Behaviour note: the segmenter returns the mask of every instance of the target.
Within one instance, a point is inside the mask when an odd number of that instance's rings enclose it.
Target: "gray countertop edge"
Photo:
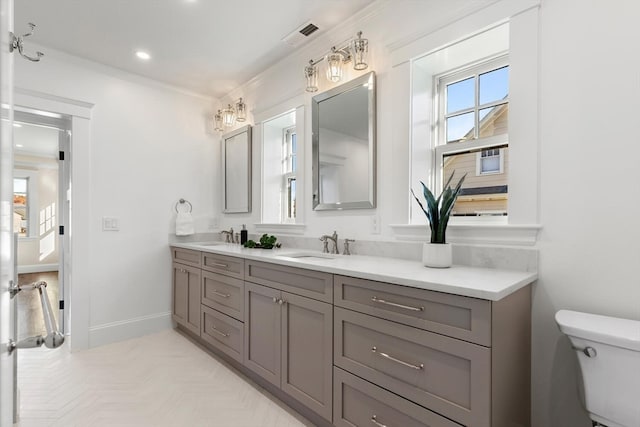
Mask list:
[[[449,268],[440,269],[424,267],[420,261],[357,255],[330,255],[335,259],[317,259],[312,261],[304,258],[287,258],[285,254],[304,253],[311,253],[315,251],[295,249],[279,249],[269,250],[244,248],[236,244],[221,244],[214,246],[206,246],[196,243],[171,243],[170,246],[204,252],[306,269],[389,283],[416,288],[494,301],[498,301],[535,281],[538,273],[454,265]]]

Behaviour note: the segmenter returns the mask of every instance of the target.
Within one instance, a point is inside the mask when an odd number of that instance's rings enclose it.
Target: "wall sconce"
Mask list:
[[[224,131],[222,117],[222,113],[219,109],[216,114],[214,116],[214,130],[218,132]]]
[[[304,72],[306,80],[306,92],[316,92],[318,89],[318,71],[317,66],[311,59],[306,67],[305,66]]]
[[[230,127],[234,125],[235,121],[235,117],[236,117],[234,108],[229,104],[228,103],[228,107],[222,110],[222,121],[224,126],[226,127]]]
[[[226,127],[230,127],[234,125],[236,121],[239,122],[244,122],[246,119],[246,104],[244,103],[242,97],[235,103],[235,107],[230,104],[225,108],[218,110],[214,117],[214,130],[219,132],[223,131]]]
[[[340,81],[343,76],[343,65],[353,61],[353,66],[355,70],[363,70],[368,68],[367,58],[368,52],[368,40],[362,38],[362,31],[359,31],[356,38],[348,40],[341,44],[339,48],[333,46],[330,51],[324,56],[316,60],[311,59],[305,68],[304,73],[306,81],[306,86],[305,90],[308,92],[316,92],[318,89],[318,73],[317,64],[325,59],[327,65],[326,74],[327,79],[334,83]]]
[[[244,122],[246,119],[246,104],[244,103],[242,98],[239,98],[239,100],[235,105],[236,117],[236,121],[239,122]]]

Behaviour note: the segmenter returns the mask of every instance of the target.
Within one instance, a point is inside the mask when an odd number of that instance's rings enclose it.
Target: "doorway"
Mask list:
[[[13,203],[14,231],[17,235],[17,276],[19,286],[41,281],[47,282],[46,291],[54,309],[55,320],[61,333],[68,334],[68,312],[65,308],[66,284],[65,258],[68,254],[64,227],[68,216],[68,202],[69,174],[65,162],[69,159],[70,120],[55,114],[25,110],[20,112],[16,107],[14,118],[14,183]],[[36,292],[23,292],[17,295],[17,338],[22,339],[39,335],[47,335],[40,300]]]

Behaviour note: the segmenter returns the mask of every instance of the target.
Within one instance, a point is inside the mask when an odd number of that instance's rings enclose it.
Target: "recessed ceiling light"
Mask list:
[[[135,52],[135,53],[138,58],[145,61],[150,59],[151,57],[149,53],[141,50],[139,50]]]

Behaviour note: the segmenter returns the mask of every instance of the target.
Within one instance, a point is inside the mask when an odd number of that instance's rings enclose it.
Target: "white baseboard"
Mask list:
[[[37,273],[41,272],[58,271],[59,266],[56,262],[55,264],[46,264],[24,265],[17,265],[18,274]]]
[[[130,319],[89,327],[89,348],[97,347],[103,345],[134,338],[172,328],[171,312],[166,312]]]

